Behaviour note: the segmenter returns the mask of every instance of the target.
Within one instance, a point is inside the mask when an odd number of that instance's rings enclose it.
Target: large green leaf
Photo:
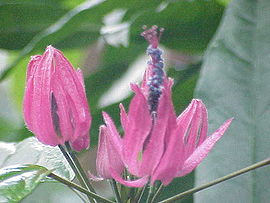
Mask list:
[[[18,1],[11,0],[13,1],[0,1],[0,18],[5,20],[0,20],[0,48],[11,49],[20,49],[24,47],[36,34],[47,27],[64,14],[67,10],[62,7],[60,3],[61,1],[38,1],[34,0]]]
[[[18,143],[10,143],[0,142],[0,167],[6,167],[11,165],[20,164],[33,164],[42,166],[54,171],[54,173],[60,176],[71,180],[74,178],[74,174],[72,170],[62,154],[58,147],[53,147],[41,144],[35,137],[30,137]]]
[[[197,184],[201,184],[213,179],[224,175],[228,173],[269,157],[270,151],[270,138],[269,134],[270,130],[270,64],[270,0],[264,0],[258,1],[254,0],[234,0],[228,7],[221,25],[206,54],[200,79],[197,88],[197,97],[202,98],[208,108],[209,112],[210,132],[212,132],[227,119],[231,117],[235,118],[231,127],[222,139],[215,147],[206,160],[197,170]],[[205,191],[199,192],[196,196],[197,202],[222,203],[232,202],[243,203],[264,203],[269,202],[270,194],[267,190],[270,186],[269,176],[270,174],[270,167],[266,167],[226,182]]]
[[[145,24],[150,26],[157,24],[157,25],[165,28],[164,36],[163,34],[162,39],[162,43],[171,49],[175,49],[190,53],[194,53],[202,52],[206,47],[209,41],[212,37],[220,21],[223,11],[223,7],[214,1],[212,0],[207,1],[203,0],[197,0],[195,1],[171,1],[171,3],[167,5],[166,9],[160,11],[155,13],[152,11],[146,11],[139,17],[135,21],[132,25],[131,30],[131,40],[135,39],[140,42],[145,43],[142,37],[139,38],[138,33],[142,32],[141,31],[141,26]]]
[[[209,40],[212,36],[217,26],[224,7],[218,5],[214,0],[209,1],[199,0],[193,2],[179,1],[168,3],[168,1],[161,1],[153,0],[149,1],[117,0],[112,1],[96,0],[91,0],[83,3],[68,12],[41,32],[34,36],[30,42],[23,48],[18,57],[13,63],[1,70],[0,80],[4,79],[11,69],[18,64],[20,60],[30,53],[37,49],[42,49],[49,44],[52,44],[59,48],[84,47],[90,44],[101,36],[99,31],[103,24],[103,17],[110,13],[116,9],[122,9],[128,11],[123,20],[127,24],[127,28],[130,22],[133,26],[130,31],[134,39],[136,34],[136,40],[131,42],[137,41],[142,24],[158,24],[168,29],[164,42],[170,47],[177,48],[182,50],[196,52],[204,50]],[[10,41],[10,36],[4,35]],[[164,5],[163,9],[159,9],[162,4]],[[140,37],[140,42],[143,42]],[[29,40],[31,38],[27,35]],[[23,27],[22,29],[27,29]],[[26,40],[23,43],[25,44]]]
[[[51,172],[47,169],[41,166],[33,165],[18,165],[16,166],[8,167],[0,169],[0,202],[5,202],[14,203],[18,202],[31,193],[38,185],[43,178]]]
[[[13,63],[9,65],[6,69],[2,70],[2,77],[6,76],[10,70],[20,62],[27,54],[31,53],[36,48],[42,48],[50,44],[55,44],[62,41],[67,37],[81,37],[79,36],[73,36],[75,29],[77,32],[79,26],[84,26],[81,24],[85,23],[85,20],[90,18],[92,24],[86,27],[89,33],[88,34],[89,37],[88,40],[92,41],[90,34],[91,32],[98,33],[98,27],[102,25],[96,25],[100,20],[97,22],[96,18],[92,17],[92,12],[83,12],[89,10],[105,1],[103,0],[88,0],[83,3],[72,9],[60,18],[54,23],[41,32],[34,36],[30,42],[23,48],[19,55],[14,61]],[[71,39],[69,39],[69,43],[73,43]],[[102,17],[98,16],[97,18],[99,19]],[[84,21],[81,20],[84,19]]]

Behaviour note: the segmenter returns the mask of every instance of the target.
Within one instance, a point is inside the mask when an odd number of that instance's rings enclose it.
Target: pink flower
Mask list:
[[[183,113],[177,117],[174,110],[171,97],[171,88],[173,84],[173,79],[167,78],[163,70],[163,61],[161,57],[161,50],[157,48],[160,36],[158,33],[157,27],[153,26],[152,28],[143,32],[142,34],[150,44],[147,51],[151,58],[141,86],[141,87],[132,83],[131,87],[135,94],[130,104],[128,114],[120,103],[120,109],[121,123],[124,131],[124,135],[121,141],[122,145],[121,157],[125,166],[132,175],[139,177],[142,184],[146,184],[145,178],[150,178],[151,185],[157,180],[161,180],[164,185],[168,185],[175,177],[183,176],[191,172],[208,154],[216,142],[220,139],[231,123],[232,119],[227,121],[216,131],[210,136],[207,136],[208,123],[206,106],[199,99],[193,99],[191,103]],[[125,180],[121,177],[121,173],[109,172],[112,177],[122,184],[135,187],[131,181]],[[114,130],[109,132],[108,137],[120,137],[114,126]]]
[[[111,179],[115,177],[121,179],[120,177],[124,170],[124,164],[121,158],[122,148],[122,140],[112,120],[107,113],[103,112],[103,116],[106,126],[101,126],[100,129],[98,147],[96,163],[96,169],[99,177],[94,176],[93,174],[89,172],[89,176],[91,180],[98,181],[106,179]],[[122,180],[126,185],[136,187],[141,187],[147,183],[148,179],[149,178],[145,177],[137,180],[129,181]]]
[[[65,144],[65,142],[69,142],[74,150],[78,151],[85,149],[89,146],[89,131],[91,123],[91,118],[84,87],[83,76],[80,70],[75,71],[73,67],[60,51],[49,45],[43,55],[33,56],[28,65],[26,84],[23,107],[24,117],[27,126],[37,137],[42,143],[53,146]]]

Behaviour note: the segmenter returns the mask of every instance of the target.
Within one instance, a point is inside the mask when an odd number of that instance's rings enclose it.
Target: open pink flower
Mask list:
[[[168,185],[174,177],[183,176],[191,172],[207,155],[214,145],[221,137],[230,125],[232,118],[227,121],[216,131],[211,136],[207,136],[208,123],[206,106],[200,100],[194,99],[184,112],[178,117],[176,117],[171,98],[171,89],[173,84],[173,80],[166,77],[163,67],[164,65],[161,56],[162,53],[158,46],[160,36],[158,33],[157,27],[153,26],[150,30],[145,30],[142,34],[150,44],[147,51],[151,58],[141,86],[141,87],[132,83],[131,87],[135,94],[130,104],[128,114],[120,103],[120,110],[121,122],[124,133],[122,140],[121,153],[122,160],[125,166],[131,174],[144,180],[143,183],[146,183],[145,179],[150,178],[151,185],[157,180],[161,180],[164,185]],[[123,179],[120,174],[114,171],[109,174],[119,182],[125,185],[135,187],[131,181]],[[120,137],[114,126],[114,130],[106,136],[115,137]]]
[[[84,87],[83,77],[80,70],[75,71],[73,67],[60,51],[49,45],[43,55],[39,55],[32,57],[28,65],[26,84],[23,107],[24,117],[27,126],[37,137],[41,142],[52,146],[61,145],[69,141],[73,149],[79,151],[88,147],[89,145],[89,131],[91,123],[91,118]]]

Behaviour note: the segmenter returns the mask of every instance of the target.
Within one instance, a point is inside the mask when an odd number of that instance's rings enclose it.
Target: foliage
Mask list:
[[[270,6],[270,1],[265,1],[255,2],[243,0],[235,0],[228,7],[220,27],[205,56],[204,62],[200,79],[197,88],[197,96],[201,98],[205,101],[209,111],[210,120],[212,129],[221,123],[224,118],[228,118],[232,115],[236,118],[228,133],[221,142],[202,165],[197,172],[197,180],[198,184],[223,175],[269,157],[270,149],[269,125],[270,111],[269,104],[270,100],[269,93],[270,88],[269,77],[270,76],[269,57],[270,52],[269,45],[269,25],[270,21],[268,9]],[[267,188],[270,184],[265,178],[270,171],[269,167],[262,170],[253,172],[240,178],[229,181],[212,189],[207,192],[198,194],[198,201],[201,202],[209,201],[210,196],[212,202],[267,202],[270,197],[270,194],[263,192],[263,188]]]

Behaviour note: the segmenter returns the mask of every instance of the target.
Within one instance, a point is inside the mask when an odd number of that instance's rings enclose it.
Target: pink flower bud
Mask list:
[[[89,131],[91,123],[91,118],[87,101],[82,74],[80,70],[76,71],[60,51],[49,45],[42,56],[33,56],[28,65],[26,84],[23,107],[24,117],[28,129],[32,131],[42,143],[53,146],[65,144],[65,142],[69,142],[74,150],[79,151],[85,149],[89,146]]]
[[[112,177],[111,172],[113,169],[116,173],[121,174],[125,168],[121,159],[122,141],[119,134],[118,133],[113,122],[109,116],[104,112],[103,114],[104,120],[105,120],[107,125],[105,126],[101,126],[100,129],[99,140],[97,156],[96,164],[97,166],[97,171],[100,177],[107,179],[113,178]]]

